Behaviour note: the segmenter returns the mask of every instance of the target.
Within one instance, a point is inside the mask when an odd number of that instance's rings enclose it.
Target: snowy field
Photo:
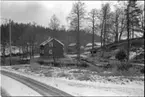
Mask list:
[[[64,67],[60,68],[56,67],[42,66],[40,67],[39,65],[34,67],[32,65],[31,67],[28,65],[24,65],[18,66],[19,65],[11,67],[12,66],[2,67],[2,70],[4,70],[15,73],[23,75],[34,79],[49,85],[64,91],[72,95],[77,96],[144,96],[144,76],[136,77],[130,79],[126,77],[118,76],[119,77],[113,76],[101,76],[97,74],[97,72],[85,70],[86,69],[72,68],[68,68]],[[2,80],[4,80],[3,77]]]

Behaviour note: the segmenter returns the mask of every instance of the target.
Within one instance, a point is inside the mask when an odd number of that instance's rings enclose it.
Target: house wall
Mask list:
[[[60,43],[53,39],[53,40],[48,43],[44,46],[44,55],[42,55],[48,57],[46,56],[51,57],[54,55],[54,57],[63,57],[64,51],[63,47]]]

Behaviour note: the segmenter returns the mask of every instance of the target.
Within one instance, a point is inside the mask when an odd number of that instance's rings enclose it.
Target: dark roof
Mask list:
[[[48,38],[48,39],[40,44],[40,46],[43,45],[44,46],[45,45],[54,39],[55,40],[60,43],[60,44],[64,46],[64,44],[62,42],[55,38]]]

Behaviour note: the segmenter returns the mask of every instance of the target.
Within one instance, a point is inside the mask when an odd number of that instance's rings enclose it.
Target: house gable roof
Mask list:
[[[45,45],[54,39],[55,40],[61,44],[63,47],[64,45],[62,42],[55,38],[50,38],[40,44],[40,46],[43,45],[44,46]]]

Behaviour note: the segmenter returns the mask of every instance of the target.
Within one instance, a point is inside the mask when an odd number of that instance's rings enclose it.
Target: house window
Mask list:
[[[50,48],[49,53],[50,54],[52,54],[52,50]]]
[[[44,50],[42,50],[42,54],[44,54]]]
[[[49,45],[49,47],[53,47],[53,42],[50,42]]]
[[[44,50],[40,50],[40,54],[44,55]]]

